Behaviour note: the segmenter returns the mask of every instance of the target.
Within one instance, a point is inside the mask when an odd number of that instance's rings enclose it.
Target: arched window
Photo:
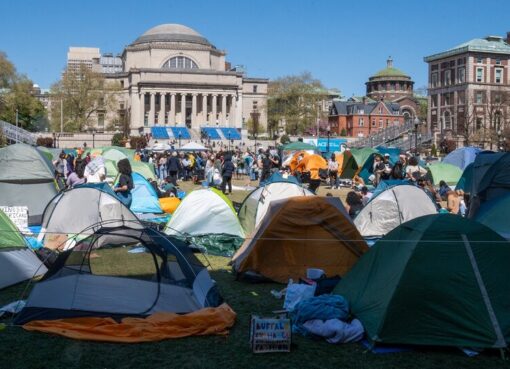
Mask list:
[[[191,59],[185,56],[177,56],[168,60],[163,66],[163,68],[174,69],[198,69],[198,65]]]

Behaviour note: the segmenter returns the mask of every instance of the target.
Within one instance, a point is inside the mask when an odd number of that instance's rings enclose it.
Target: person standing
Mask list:
[[[177,187],[177,176],[181,168],[181,164],[176,151],[172,152],[171,156],[167,161],[167,165],[168,175],[170,176],[172,184]]]
[[[117,163],[117,167],[120,174],[118,184],[114,189],[115,192],[120,201],[129,208],[132,202],[132,196],[131,192],[134,186],[132,175],[132,171],[130,163],[128,159],[122,159]]]
[[[167,176],[168,175],[167,170],[167,157],[166,153],[165,153],[160,156],[158,164],[159,164],[159,177],[162,182]]]
[[[333,188],[338,188],[338,170],[339,166],[334,153],[333,153],[330,158],[328,162],[328,171],[330,182],[330,187]]]
[[[232,192],[232,183],[231,185],[232,176],[235,170],[235,166],[232,162],[231,157],[229,154],[224,157],[224,161],[222,167],[222,178],[221,189],[224,194],[226,194],[226,188],[228,184],[228,190],[230,195]]]

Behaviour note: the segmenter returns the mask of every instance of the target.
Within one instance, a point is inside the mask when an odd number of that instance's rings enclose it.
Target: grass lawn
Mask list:
[[[228,337],[196,337],[141,344],[117,344],[80,341],[40,333],[26,332],[22,328],[9,326],[0,333],[0,368],[10,369],[19,368],[67,368],[272,368],[365,368],[369,369],[452,368],[459,369],[510,368],[510,362],[501,360],[498,352],[488,352],[476,358],[468,358],[459,349],[417,351],[404,353],[378,355],[367,352],[361,344],[335,345],[294,336],[292,352],[287,354],[252,354],[248,343],[250,314],[269,314],[283,305],[269,294],[271,289],[282,289],[283,285],[271,284],[250,284],[236,281],[227,264],[230,259],[210,256],[206,258],[211,262],[211,275],[218,283],[223,297],[238,314],[236,323]],[[0,291],[0,305],[17,300],[26,285],[22,284]],[[107,272],[109,264],[105,254],[100,254],[94,263]],[[116,264],[126,260],[113,252]],[[241,198],[247,194],[240,192],[231,197]],[[134,272],[145,273],[135,268]]]

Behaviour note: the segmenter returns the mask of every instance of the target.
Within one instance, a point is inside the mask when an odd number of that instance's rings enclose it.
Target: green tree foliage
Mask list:
[[[323,119],[323,113],[320,102],[327,98],[327,91],[319,80],[315,79],[310,73],[306,72],[299,75],[292,75],[279,78],[270,82],[268,88],[268,127],[277,127],[281,121],[285,123],[287,133],[296,134],[301,134],[311,126],[316,124],[318,118]]]
[[[76,70],[66,70],[63,74],[62,78],[51,87],[51,91],[53,98],[53,102],[51,120],[52,127],[56,130],[60,130],[61,118],[61,107],[63,107],[63,119],[64,131],[69,132],[83,131],[94,127],[97,120],[98,113],[106,116],[110,113],[116,112],[117,106],[117,98],[116,93],[120,88],[117,84],[106,80],[103,75],[92,70],[83,64]]]
[[[116,146],[123,147],[124,145],[124,137],[123,133],[115,133],[112,137],[111,144],[112,146]]]
[[[291,141],[288,135],[286,134],[285,134],[281,136],[280,140],[281,144],[285,145],[286,144],[291,142]]]
[[[4,53],[0,52],[0,119],[14,124],[16,120],[16,109],[18,112],[18,120],[20,127],[31,131],[41,129],[47,121],[45,108],[42,104],[33,94],[33,82],[25,76],[17,74],[14,65],[9,61]]]

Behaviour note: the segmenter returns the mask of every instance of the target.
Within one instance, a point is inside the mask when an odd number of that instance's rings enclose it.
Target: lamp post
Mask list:
[[[331,152],[330,151],[330,133],[331,127],[328,123],[327,128],[327,153]]]
[[[93,143],[92,141],[92,147],[95,148],[95,136],[96,132],[94,129],[92,132]]]
[[[256,154],[257,150],[257,137],[259,120],[260,114],[257,109],[255,109],[250,113],[252,120],[253,130],[254,142],[255,140],[254,151]]]
[[[410,130],[408,133],[409,149],[409,151],[412,152],[412,133]]]
[[[180,131],[178,134],[179,146],[179,150],[181,147],[181,140],[182,134]]]
[[[16,143],[18,143],[18,127],[19,119],[18,114],[18,110],[17,108],[15,112],[16,114],[15,118],[16,122],[16,133],[15,138],[16,136]]]
[[[415,117],[413,124],[414,122],[415,145],[415,154],[418,154],[418,127],[421,123],[418,117]]]
[[[498,138],[498,151],[503,151],[503,146],[501,138],[502,136],[502,132],[500,128],[497,132]]]

